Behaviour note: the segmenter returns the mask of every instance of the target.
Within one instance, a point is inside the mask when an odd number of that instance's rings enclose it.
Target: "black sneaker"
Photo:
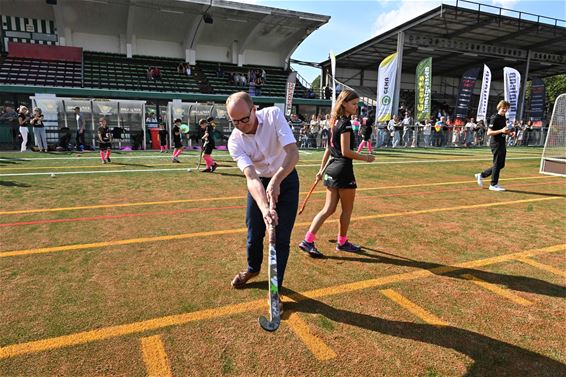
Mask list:
[[[361,247],[353,244],[348,241],[345,242],[345,243],[341,245],[338,243],[336,243],[336,251],[355,252],[359,252],[361,251]]]
[[[209,168],[207,168],[203,170],[200,172],[206,173],[210,173],[213,171]]]
[[[109,163],[111,163],[111,160],[112,159],[108,158],[105,160]]]
[[[213,165],[211,168],[211,172],[214,172],[218,166],[218,165],[215,161]]]
[[[304,251],[307,252],[310,257],[315,258],[324,258],[324,255],[316,249],[315,244],[314,242],[310,243],[305,240],[304,240],[299,244],[299,248]]]

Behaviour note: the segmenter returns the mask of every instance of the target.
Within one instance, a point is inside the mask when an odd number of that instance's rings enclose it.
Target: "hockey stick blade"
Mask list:
[[[277,262],[275,244],[275,228],[272,224],[269,228],[270,241],[268,257],[269,261],[268,280],[270,316],[270,320],[261,315],[259,318],[259,324],[264,330],[272,332],[278,329],[281,321],[279,303],[280,303],[278,282],[277,269]]]

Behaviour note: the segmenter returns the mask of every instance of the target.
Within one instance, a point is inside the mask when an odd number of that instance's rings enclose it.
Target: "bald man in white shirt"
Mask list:
[[[248,196],[247,200],[246,223],[248,229],[247,240],[247,269],[237,274],[230,285],[235,288],[241,288],[252,278],[259,274],[263,258],[263,242],[266,231],[266,226],[273,223],[276,227],[277,270],[279,289],[281,289],[290,248],[290,239],[297,212],[299,196],[299,179],[295,167],[299,159],[298,149],[291,129],[281,110],[276,107],[268,107],[257,111],[251,98],[246,92],[238,92],[231,95],[226,102],[228,114],[235,128],[228,141],[228,150],[247,180]],[[270,210],[269,203],[274,203],[275,210]]]

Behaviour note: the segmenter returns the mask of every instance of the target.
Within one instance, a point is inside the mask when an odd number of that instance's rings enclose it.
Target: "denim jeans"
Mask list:
[[[294,225],[298,207],[299,197],[299,178],[295,169],[281,182],[280,189],[280,193],[276,207],[279,222],[276,231],[277,270],[279,290],[282,286],[285,270],[289,255],[291,234]],[[247,199],[246,224],[248,229],[247,238],[247,259],[249,272],[259,272],[263,261],[264,243],[266,228],[261,211],[249,192]],[[271,178],[260,178],[265,188],[268,184]]]

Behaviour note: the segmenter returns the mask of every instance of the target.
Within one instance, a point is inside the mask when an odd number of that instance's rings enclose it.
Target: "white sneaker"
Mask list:
[[[490,185],[489,188],[489,190],[494,191],[505,191],[505,189],[499,185]]]
[[[481,173],[477,173],[476,175],[475,173],[475,176],[477,183],[481,189],[482,187],[483,189],[483,178],[481,177]]]

